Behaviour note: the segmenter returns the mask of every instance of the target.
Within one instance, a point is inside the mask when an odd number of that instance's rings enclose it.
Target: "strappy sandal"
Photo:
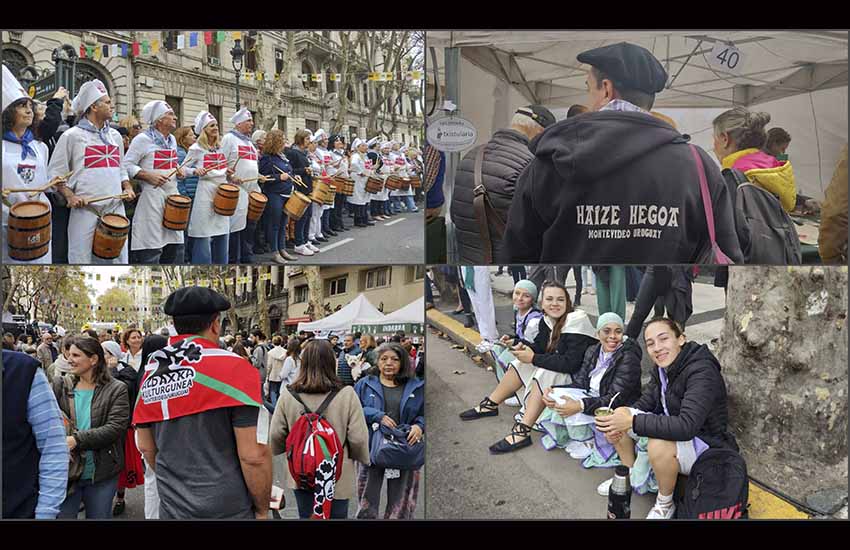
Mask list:
[[[513,436],[515,443],[509,443],[506,439],[502,439],[495,444],[488,448],[492,454],[500,454],[509,453],[522,448],[527,447],[532,445],[532,440],[531,436],[532,428],[520,422],[516,422],[513,427],[509,436]]]
[[[498,403],[495,402],[489,399],[489,397],[485,397],[479,404],[477,408],[481,410],[473,408],[460,413],[460,418],[465,421],[478,419],[483,417],[498,416]]]

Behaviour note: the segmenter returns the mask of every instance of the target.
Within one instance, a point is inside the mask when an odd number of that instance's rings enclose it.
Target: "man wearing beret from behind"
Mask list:
[[[243,518],[267,519],[272,481],[272,455],[267,440],[269,417],[263,406],[258,372],[248,361],[218,346],[221,330],[220,313],[232,307],[228,300],[213,290],[194,286],[177,290],[167,298],[163,311],[171,316],[178,335],[170,338],[168,346],[152,354],[146,364],[133,419],[138,428],[138,445],[155,474],[160,500],[160,519]]]
[[[588,113],[553,124],[529,145],[535,157],[516,182],[516,192],[509,211],[502,256],[496,263],[616,264],[629,263],[714,263],[708,220],[713,218],[718,248],[735,263],[743,260],[735,230],[732,201],[719,170],[706,151],[688,144],[689,138],[650,113],[657,95],[666,85],[667,73],[651,52],[635,44],[618,43],[586,51],[576,56],[579,62],[587,64]],[[701,190],[701,172],[705,177],[705,203],[710,204],[713,216],[707,215]]]

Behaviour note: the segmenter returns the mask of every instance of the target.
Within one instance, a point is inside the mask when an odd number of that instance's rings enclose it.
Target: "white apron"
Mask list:
[[[349,175],[354,181],[354,192],[351,196],[347,196],[346,199],[349,204],[360,205],[366,205],[370,200],[370,194],[366,192],[366,182],[368,178],[368,173],[371,169],[371,160],[357,152],[351,155]]]
[[[403,154],[395,154],[392,156],[396,175],[403,178],[409,177],[408,166]],[[411,186],[406,190],[395,190],[390,192],[390,196],[398,197],[407,196],[413,196],[413,191]]]
[[[384,182],[384,186],[380,192],[373,194],[374,200],[383,201],[388,200],[391,191],[386,186],[386,182],[389,176],[394,173],[393,170],[393,166],[391,158],[386,156],[382,156],[382,165],[379,173],[381,175]]]
[[[312,203],[311,212],[311,216],[308,229],[308,237],[310,241],[314,240],[317,236],[322,235],[321,228],[321,218],[323,211],[323,206],[316,203]],[[318,149],[313,153],[307,153],[309,159],[311,163],[311,167],[313,174],[313,183],[314,187],[319,180],[322,170],[322,166],[318,156]]]
[[[245,140],[231,133],[226,133],[222,140],[222,151],[225,155],[231,169],[235,165],[235,177],[245,180],[254,180],[248,183],[238,186],[240,190],[239,200],[234,215],[229,217],[229,230],[231,234],[244,230],[247,224],[248,202],[248,193],[255,191],[260,192],[260,187],[256,180],[259,174],[258,169],[258,153],[251,140]]]
[[[227,159],[220,150],[208,151],[202,148],[199,144],[195,143],[190,148],[188,153],[189,157],[187,167],[193,169],[203,167],[207,169],[219,166],[222,168],[210,170],[204,176],[199,177],[195,196],[193,202],[187,233],[191,238],[205,238],[228,234],[230,224],[229,217],[216,214],[214,210],[214,200],[219,185],[226,182]]]
[[[124,153],[122,136],[112,128],[108,134],[108,144],[103,143],[98,134],[76,127],[64,132],[58,140],[48,166],[48,177],[61,176],[71,171],[75,172],[66,184],[73,193],[82,198],[92,198],[100,196],[123,194],[122,182],[130,180],[123,162]],[[128,245],[126,241],[120,255],[113,260],[102,260],[92,254],[92,241],[100,216],[109,213],[125,216],[124,203],[119,199],[112,199],[81,208],[71,208],[68,231],[68,259],[70,264],[128,264]]]
[[[155,187],[145,181],[141,181],[141,190],[132,223],[132,239],[131,250],[142,250],[161,249],[170,244],[180,244],[184,242],[183,231],[168,230],[162,225],[167,196],[179,194],[175,172],[164,186]],[[176,149],[164,148],[156,143],[145,132],[134,137],[124,160],[128,173],[136,168],[156,174],[167,175],[178,167]]]
[[[25,160],[21,160],[22,145],[3,139],[2,156],[2,180],[4,188],[32,188],[41,187],[49,181],[47,168],[48,156],[48,147],[40,141],[30,141],[30,148],[36,152],[35,158],[29,154]],[[7,240],[2,243],[2,257],[3,263],[12,264],[52,264],[52,233],[51,240],[46,254],[37,259],[29,261],[21,261],[12,259],[8,254]],[[46,194],[42,192],[30,199],[27,193],[11,193],[6,199],[11,206],[20,202],[31,201],[38,201],[46,204],[50,207]],[[2,220],[4,239],[7,235],[9,211],[4,204]]]
[[[334,161],[333,156],[329,151],[318,147],[316,151],[317,159],[321,162],[321,166],[328,178],[332,178],[336,174],[336,169],[331,166],[332,162]],[[322,212],[333,209],[333,205],[324,204],[322,207]]]

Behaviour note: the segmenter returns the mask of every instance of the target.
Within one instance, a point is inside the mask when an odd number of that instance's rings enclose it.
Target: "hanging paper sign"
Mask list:
[[[718,69],[737,74],[741,72],[741,68],[744,60],[743,53],[732,44],[717,42],[713,48],[708,60],[710,65]]]
[[[465,150],[469,148],[476,142],[477,136],[477,131],[474,125],[469,121],[460,117],[454,116],[449,116],[434,121],[427,126],[427,141],[436,149],[445,152],[457,152]]]

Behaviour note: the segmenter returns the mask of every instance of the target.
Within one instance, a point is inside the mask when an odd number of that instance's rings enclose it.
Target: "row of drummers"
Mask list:
[[[355,140],[349,153],[339,141],[328,151],[325,131],[296,135],[296,142],[269,173],[261,174],[258,168],[259,152],[250,137],[253,126],[252,113],[244,107],[229,120],[235,128],[220,137],[217,119],[204,110],[195,119],[194,131],[198,138],[179,165],[174,132],[177,123],[172,109],[165,101],[152,101],[143,108],[142,118],[150,127],[135,137],[125,155],[121,135],[107,124],[111,111],[101,121],[89,108],[107,94],[101,82],[92,80],[81,87],[80,94],[88,104],[78,125],[62,133],[48,162],[46,147],[31,147],[21,155],[27,166],[7,171],[4,161],[4,224],[9,226],[4,259],[13,263],[51,263],[51,204],[44,193],[53,192],[65,199],[70,210],[68,225],[69,264],[128,263],[128,249],[136,253],[133,263],[182,263],[184,233],[193,240],[192,263],[219,263],[252,261],[250,248],[244,252],[268,203],[269,194],[262,188],[273,182],[290,182],[275,192],[285,199],[284,211],[291,219],[300,219],[311,206],[312,224],[320,223],[322,211],[333,208],[337,193],[353,205],[367,204],[372,196],[390,193],[408,195],[421,184],[413,165],[404,154],[392,154],[393,142],[382,143],[382,155],[375,164],[366,153],[372,141]],[[198,177],[194,199],[178,193],[177,179]],[[137,201],[131,222],[123,203]],[[142,182],[138,198],[129,179]],[[196,249],[208,246],[206,254],[193,254]]]

